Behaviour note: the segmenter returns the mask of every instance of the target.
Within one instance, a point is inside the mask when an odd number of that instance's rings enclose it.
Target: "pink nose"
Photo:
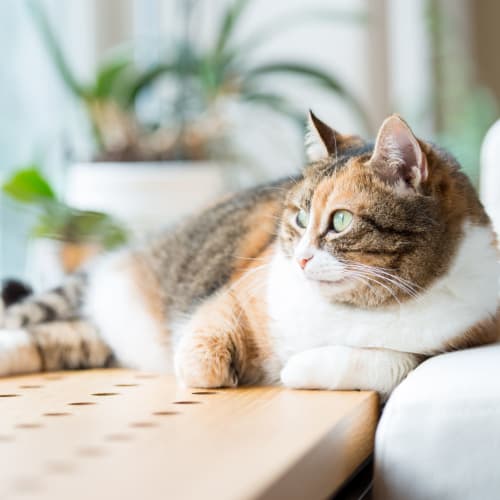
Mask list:
[[[304,270],[307,264],[312,258],[311,256],[310,258],[306,258],[298,259],[298,262],[301,268]]]

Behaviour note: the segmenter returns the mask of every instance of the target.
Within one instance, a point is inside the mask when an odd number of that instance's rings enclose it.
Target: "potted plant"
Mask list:
[[[309,20],[359,22],[359,16],[329,10],[293,12],[287,18],[264,25],[245,40],[236,41],[234,34],[252,0],[235,0],[223,11],[214,40],[203,49],[198,46],[188,28],[197,6],[193,1],[182,1],[185,31],[181,39],[170,41],[170,49],[160,62],[140,71],[130,55],[119,55],[99,66],[94,83],[89,85],[79,82],[68,63],[44,13],[37,2],[31,1],[34,17],[55,64],[68,89],[84,104],[95,138],[94,162],[75,165],[68,174],[68,200],[74,204],[106,210],[142,228],[170,222],[171,217],[176,217],[206,203],[223,189],[224,181],[219,166],[234,162],[230,137],[231,124],[223,111],[229,103],[250,103],[255,106],[261,106],[285,116],[303,127],[305,114],[271,88],[265,78],[276,73],[306,78],[345,100],[363,124],[367,123],[366,117],[356,98],[333,76],[319,67],[297,61],[279,61],[263,64],[251,64],[251,51],[282,31]],[[168,85],[173,90],[171,98],[161,104],[165,112],[153,123],[141,119],[136,102],[148,87],[148,98],[157,99],[159,94],[150,90],[152,86]]]
[[[59,198],[50,184],[37,166],[31,165],[18,170],[3,183],[2,190],[6,195],[36,212],[35,223],[31,232],[32,240],[29,253],[30,281],[38,287],[45,287],[53,285],[65,274],[75,271],[89,259],[101,251],[113,249],[125,243],[128,236],[123,226],[113,218],[103,212],[80,210],[70,206]]]

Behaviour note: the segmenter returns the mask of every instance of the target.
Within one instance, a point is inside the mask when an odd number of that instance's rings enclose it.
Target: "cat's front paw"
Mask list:
[[[318,371],[317,360],[312,351],[304,351],[290,357],[282,370],[280,375],[281,381],[287,387],[299,389],[311,389],[320,388],[318,385],[317,369]]]
[[[215,335],[198,335],[194,334],[182,339],[177,349],[175,357],[175,369],[177,377],[184,384],[189,387],[203,388],[234,387],[238,386],[238,379],[233,362],[233,355],[225,339]]]

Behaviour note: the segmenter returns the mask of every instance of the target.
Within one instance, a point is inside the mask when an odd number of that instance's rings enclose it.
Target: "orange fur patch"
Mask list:
[[[447,342],[443,348],[443,352],[468,348],[496,342],[500,340],[500,324],[499,311],[496,316],[480,322],[459,336]]]

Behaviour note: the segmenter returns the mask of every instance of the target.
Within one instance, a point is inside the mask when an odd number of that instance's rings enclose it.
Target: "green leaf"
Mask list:
[[[221,61],[216,58],[212,53],[200,58],[199,67],[195,75],[198,79],[198,81],[205,96],[210,99],[221,93],[225,82],[225,76],[224,66]]]
[[[121,59],[114,60],[102,65],[99,69],[96,80],[96,83],[92,92],[93,97],[98,98],[111,98],[118,79],[122,77],[125,70],[131,66],[132,62],[129,58],[119,58]]]
[[[83,242],[94,242],[99,243],[108,248],[110,248],[126,241],[125,231],[109,216],[100,212],[85,211],[73,210],[68,221],[68,229],[65,237],[70,241]]]
[[[35,165],[30,167],[20,170],[15,173],[3,184],[2,189],[7,195],[20,202],[27,203],[35,203],[50,200],[56,200],[56,196],[48,181],[42,175]]]
[[[51,26],[47,16],[38,0],[28,0],[27,4],[31,12],[36,25],[48,51],[62,79],[70,91],[78,97],[84,97],[86,93],[84,86],[79,83],[72,70],[67,62],[60,44],[55,35],[53,27]]]
[[[216,54],[222,53],[240,18],[245,9],[250,2],[249,0],[234,0],[232,4],[227,9],[224,15],[219,29],[214,52]]]
[[[56,201],[48,201],[41,206],[41,212],[35,225],[32,230],[32,235],[36,237],[61,240],[65,240],[64,236],[70,215],[70,208],[64,203]]]
[[[304,77],[312,80],[327,90],[342,97],[346,101],[357,116],[362,126],[369,131],[369,120],[360,103],[336,78],[329,74],[318,68],[304,63],[286,62],[274,63],[265,64],[256,67],[247,72],[245,76],[245,85],[253,84],[263,76],[274,74],[286,74],[294,76]]]
[[[75,243],[93,243],[101,245],[107,249],[112,249],[127,242],[128,235],[124,227],[108,215],[101,212],[85,211],[74,209],[61,202],[48,203],[44,204],[44,209],[32,232],[33,236],[53,239]]]
[[[152,84],[157,79],[167,74],[175,73],[179,71],[179,67],[177,63],[158,63],[138,73],[135,73],[126,87],[122,89],[123,95],[123,103],[129,106],[133,105],[139,93],[146,87]]]
[[[32,236],[47,238],[76,243],[95,243],[101,245],[106,249],[110,249],[125,243],[128,239],[128,235],[124,227],[107,214],[100,212],[84,211],[73,208],[64,203],[57,200],[49,184],[40,174],[36,168],[30,168],[17,172],[3,187],[4,191],[18,201],[31,204],[37,204],[38,212],[38,219],[32,230]]]

